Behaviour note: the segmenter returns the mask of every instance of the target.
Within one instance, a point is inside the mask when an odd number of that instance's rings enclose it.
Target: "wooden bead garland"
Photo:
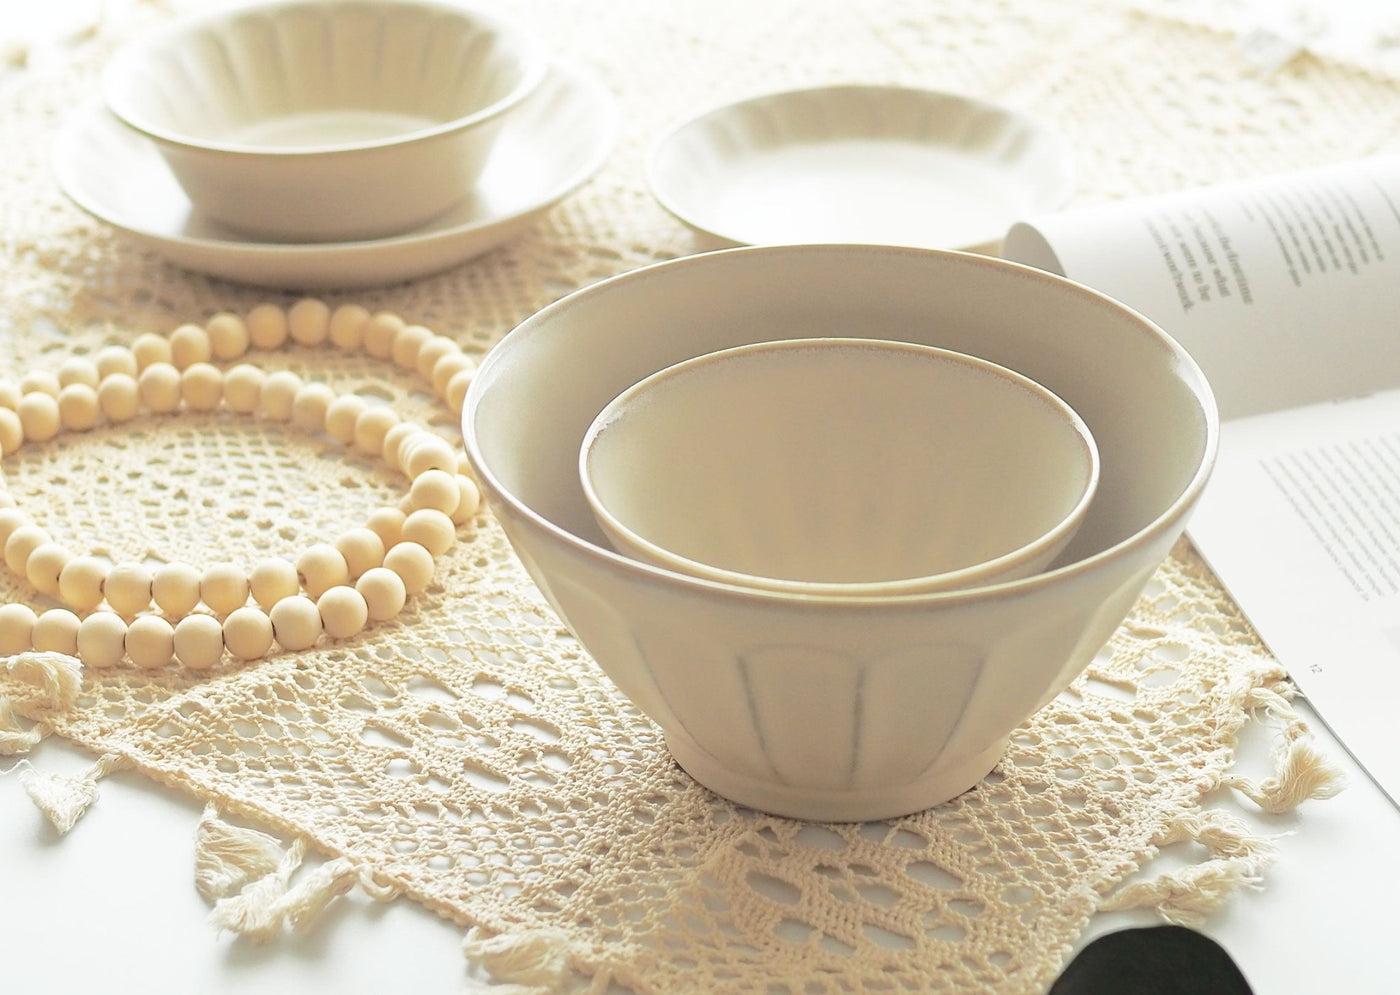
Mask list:
[[[0,493],[0,551],[10,571],[67,605],[38,613],[24,604],[0,605],[0,657],[39,649],[76,655],[88,666],[160,668],[175,662],[196,672],[214,667],[226,654],[243,661],[265,657],[276,645],[294,652],[312,647],[320,637],[351,638],[373,623],[389,620],[431,583],[436,559],[456,542],[456,528],[476,516],[481,496],[452,446],[439,435],[357,395],[337,395],[327,384],[307,383],[289,370],[268,373],[250,362],[235,363],[251,349],[277,350],[287,342],[361,352],[419,373],[458,414],[475,365],[454,341],[388,313],[373,314],[356,304],[332,309],[319,300],[305,299],[286,310],[268,303],[253,308],[245,318],[223,311],[203,325],[181,324],[166,337],[144,332],[129,347],[107,346],[92,360],[73,356],[57,372],[31,371],[17,384],[0,380],[0,457],[12,454],[27,442],[46,442],[62,432],[86,432],[102,424],[119,425],[140,415],[227,409],[321,433],[406,475],[410,487],[400,506],[375,509],[364,526],[350,529],[331,543],[316,543],[293,561],[269,557],[247,571],[235,564],[217,563],[201,571],[190,564],[110,564],[94,556],[74,555]]]

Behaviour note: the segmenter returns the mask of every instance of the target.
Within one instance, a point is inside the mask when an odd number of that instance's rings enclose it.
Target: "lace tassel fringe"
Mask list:
[[[492,995],[553,995],[567,988],[568,983],[586,974],[575,961],[569,936],[563,930],[537,929],[509,935],[489,935],[475,927],[469,930],[463,942],[463,951],[466,957],[486,969],[494,980],[505,983],[491,986]],[[591,974],[587,988],[580,990],[587,995],[600,995],[608,989],[613,979],[611,972],[601,971]]]
[[[98,797],[98,781],[113,772],[129,766],[129,760],[116,754],[106,754],[86,770],[77,775],[63,775],[37,771],[29,767],[20,773],[21,784],[32,801],[46,817],[60,835],[68,833]]]
[[[66,711],[76,700],[82,686],[82,667],[78,659],[51,652],[31,652],[9,657],[4,664],[4,671],[8,676],[38,689],[39,694],[20,706],[6,696],[0,694],[0,755],[14,755],[28,752],[52,731],[52,726],[41,718],[45,712]],[[19,721],[20,717],[30,719],[34,724],[26,728]]]

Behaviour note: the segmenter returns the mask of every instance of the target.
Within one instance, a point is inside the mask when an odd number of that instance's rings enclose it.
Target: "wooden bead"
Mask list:
[[[284,649],[295,652],[308,649],[313,646],[321,634],[322,628],[321,618],[315,602],[309,598],[300,595],[280,600],[269,613],[276,641]]]
[[[19,415],[14,411],[6,407],[0,407],[0,456],[8,456],[16,451],[23,445],[24,439],[23,427]]]
[[[60,366],[57,374],[59,382],[61,388],[73,385],[83,385],[95,390],[100,380],[100,376],[96,364],[87,358],[73,356],[63,361]]]
[[[457,351],[442,356],[433,367],[430,377],[434,392],[439,396],[446,398],[449,387],[455,377],[462,373],[474,373],[476,364],[472,358],[461,352]]]
[[[148,411],[155,413],[170,413],[178,410],[182,397],[180,372],[174,365],[167,363],[153,363],[142,370],[138,377],[138,384],[141,402]]]
[[[52,608],[38,615],[32,634],[33,648],[38,651],[59,653],[69,656],[78,656],[77,636],[80,625],[80,618],[71,611],[61,608]]]
[[[441,556],[456,542],[456,528],[447,514],[432,508],[421,508],[408,514],[402,530],[403,539],[407,542],[417,543],[427,549],[434,558]]]
[[[91,611],[103,601],[103,589],[109,568],[105,562],[93,556],[77,556],[66,563],[59,574],[59,598],[71,608],[81,612]]]
[[[374,404],[369,406],[357,417],[354,430],[354,444],[357,450],[366,456],[379,457],[382,453],[386,436],[400,421],[398,414],[388,404]]]
[[[350,444],[354,442],[357,418],[368,409],[368,403],[364,398],[354,394],[339,395],[329,406],[326,413],[325,430],[330,437],[343,444]]]
[[[383,565],[394,572],[402,579],[407,595],[417,595],[426,589],[431,582],[435,569],[434,557],[426,548],[416,542],[402,541],[387,551]]]
[[[426,439],[417,441],[409,440],[409,447],[403,459],[404,472],[412,479],[431,469],[438,469],[451,472],[456,468],[456,451],[445,439],[433,434]]]
[[[302,346],[316,346],[325,341],[329,331],[330,310],[324,302],[313,298],[306,298],[295,303],[288,312],[288,321],[290,334],[293,340]]]
[[[480,494],[478,486],[470,477],[459,474],[455,477],[459,498],[458,505],[450,514],[453,523],[459,526],[469,521],[475,517],[480,507]]]
[[[223,627],[216,618],[203,614],[191,614],[182,618],[174,628],[173,645],[175,658],[188,669],[199,671],[210,669],[221,659],[224,649],[224,636]]]
[[[98,388],[97,393],[98,404],[103,415],[110,422],[118,424],[131,420],[139,413],[141,398],[140,388],[134,376],[121,372],[115,372],[103,379]]]
[[[403,523],[409,514],[396,508],[376,508],[370,515],[364,526],[384,541],[385,550],[391,549],[403,540]]]
[[[4,545],[4,559],[11,572],[21,577],[27,577],[27,562],[32,553],[41,546],[52,541],[52,536],[35,524],[24,524],[13,530]]]
[[[130,348],[112,344],[101,349],[96,356],[95,363],[100,381],[117,374],[122,374],[134,380],[139,372],[138,360]]]
[[[261,561],[255,566],[250,575],[250,587],[253,598],[264,610],[270,610],[277,602],[298,594],[300,583],[296,566],[287,560],[276,558],[268,558]]]
[[[26,605],[18,603],[8,603],[0,607],[0,657],[7,657],[30,651],[33,647],[33,632],[37,619],[35,612]]]
[[[7,378],[0,378],[0,406],[14,410],[17,406],[22,393],[17,383]]]
[[[327,384],[320,382],[304,383],[294,396],[291,419],[293,424],[304,431],[319,433],[325,429],[327,411],[336,397],[335,391]]]
[[[142,564],[124,563],[113,566],[109,571],[103,586],[103,591],[109,606],[118,613],[129,617],[146,610],[150,605],[153,579],[152,572]]]
[[[218,615],[227,615],[246,604],[249,595],[250,585],[248,575],[237,565],[230,563],[217,563],[205,569],[200,580],[200,597],[208,607]]]
[[[382,564],[386,549],[384,542],[377,533],[366,527],[358,527],[346,531],[335,541],[335,547],[345,559],[351,580],[358,577],[367,571]]]
[[[437,364],[444,358],[455,355],[460,355],[461,349],[457,343],[448,337],[435,334],[419,349],[415,369],[431,385],[434,381],[434,375]]]
[[[246,323],[251,345],[259,350],[268,351],[278,350],[285,344],[289,332],[286,312],[282,308],[272,304],[260,304],[251,309],[247,316]]]
[[[261,393],[267,374],[258,366],[245,363],[236,365],[227,371],[224,376],[223,389],[224,399],[230,410],[244,414],[250,414],[256,411],[260,402]]]
[[[295,398],[303,383],[300,377],[290,371],[282,370],[270,374],[265,380],[262,387],[258,411],[264,416],[277,421],[286,421],[290,419]]]
[[[199,604],[201,573],[194,566],[181,562],[172,562],[161,565],[153,572],[152,595],[155,603],[168,618],[179,619],[189,614]]]
[[[56,374],[46,370],[32,370],[22,376],[19,386],[22,394],[29,394],[33,393],[44,394],[56,399],[61,389],[61,385]]]
[[[158,364],[173,364],[173,355],[170,343],[166,338],[152,333],[143,333],[133,342],[131,350],[136,361],[138,369],[134,375],[139,379],[139,374],[150,366]]]
[[[361,348],[364,340],[365,327],[370,318],[370,313],[361,305],[344,305],[335,309],[329,319],[328,338],[336,347],[346,351],[355,351]]]
[[[171,362],[178,370],[183,370],[196,363],[209,362],[212,357],[212,345],[208,334],[203,327],[192,324],[183,324],[172,331],[169,337],[171,352]]]
[[[413,479],[409,492],[410,504],[414,510],[426,508],[433,509],[449,515],[457,508],[460,498],[455,474],[440,469],[431,469]]]
[[[212,411],[218,407],[223,397],[223,373],[218,367],[206,362],[196,362],[186,367],[181,374],[181,394],[187,409],[195,411]]]
[[[222,312],[213,316],[205,325],[213,359],[222,362],[229,362],[240,358],[247,353],[250,343],[250,333],[244,321],[238,315],[228,312]]]
[[[400,458],[401,449],[405,442],[419,434],[428,431],[420,425],[411,421],[402,421],[387,430],[384,439],[380,455],[384,462],[391,470],[403,472],[403,465]]]
[[[317,609],[321,618],[323,631],[333,639],[349,638],[362,632],[368,620],[368,612],[366,600],[356,588],[348,586],[337,586],[326,591],[317,600]]]
[[[380,565],[367,571],[356,581],[355,588],[365,600],[368,620],[376,622],[388,620],[398,615],[406,602],[406,590],[403,579],[396,572]]]
[[[22,396],[18,404],[17,413],[26,439],[38,442],[48,441],[57,435],[61,426],[61,417],[57,399],[44,392],[31,392]]]
[[[134,620],[129,624],[124,640],[125,653],[133,665],[141,669],[157,669],[170,665],[174,656],[174,629],[167,620],[157,615],[145,615]]]
[[[257,607],[244,606],[230,614],[223,624],[223,641],[230,653],[240,660],[253,660],[266,656],[272,646],[274,635],[273,624],[267,613]]]
[[[296,567],[301,584],[312,598],[317,598],[329,588],[349,583],[349,569],[345,558],[335,546],[325,543],[318,543],[311,546],[297,558]]]
[[[57,400],[61,424],[64,429],[77,432],[86,431],[97,425],[100,419],[100,407],[96,390],[85,383],[72,383],[62,389]]]
[[[422,325],[407,325],[398,332],[394,338],[391,353],[392,360],[399,368],[407,370],[416,370],[419,351],[435,336],[432,331]]]
[[[126,623],[119,615],[108,611],[99,611],[86,616],[80,624],[77,639],[78,656],[86,667],[109,668],[118,665],[125,654]]]
[[[16,507],[8,507],[0,510],[0,548],[6,543],[15,530],[24,525],[33,524],[32,520],[26,512]]]
[[[59,592],[59,579],[62,570],[73,557],[72,553],[64,546],[56,542],[49,542],[41,545],[32,551],[26,562],[25,575],[30,584],[43,595],[56,596]]]
[[[392,353],[394,340],[405,325],[403,319],[396,315],[388,312],[381,312],[373,315],[366,323],[363,332],[363,348],[366,354],[378,359],[389,359]]]

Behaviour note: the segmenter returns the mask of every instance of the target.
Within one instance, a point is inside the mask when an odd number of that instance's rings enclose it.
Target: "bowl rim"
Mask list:
[[[460,132],[495,118],[523,102],[543,81],[551,64],[541,39],[518,21],[496,11],[455,0],[238,0],[234,5],[191,13],[155,28],[119,49],[102,67],[99,87],[109,111],[123,123],[150,139],[168,147],[251,159],[262,157],[278,160],[308,159],[355,152],[387,150]],[[525,53],[520,80],[507,94],[472,113],[425,127],[377,139],[302,146],[262,146],[243,143],[198,139],[156,124],[124,97],[125,86],[120,82],[158,50],[180,44],[182,38],[256,15],[277,16],[289,10],[318,8],[340,13],[353,8],[377,8],[440,12],[490,28],[500,35],[514,39]]]
[[[1124,557],[1138,548],[1155,542],[1192,508],[1210,477],[1218,450],[1220,431],[1218,409],[1209,382],[1192,356],[1154,321],[1109,296],[1076,282],[1018,262],[961,251],[897,246],[825,243],[821,244],[734,247],[662,261],[612,276],[563,296],[518,323],[485,355],[468,389],[460,417],[465,453],[488,499],[503,503],[511,512],[562,545],[571,554],[590,559],[633,580],[683,593],[694,590],[724,599],[818,609],[836,607],[870,612],[901,606],[935,608],[1004,597],[1025,596],[1095,571],[1102,564]],[[883,597],[799,594],[745,587],[687,575],[632,559],[590,541],[546,517],[504,486],[482,455],[474,427],[474,416],[492,379],[491,368],[503,361],[501,347],[513,337],[524,338],[541,322],[573,306],[577,297],[602,293],[626,281],[650,280],[673,269],[714,263],[747,254],[802,256],[849,253],[950,258],[961,264],[1004,270],[1018,277],[1064,288],[1103,308],[1129,316],[1143,327],[1157,346],[1172,357],[1173,367],[1192,390],[1200,405],[1204,429],[1201,457],[1191,478],[1174,499],[1151,521],[1116,543],[1090,555],[1029,577],[976,587]]]
[[[1096,441],[1077,411],[1047,387],[1014,370],[978,356],[938,346],[903,341],[832,336],[768,340],[734,346],[682,360],[653,373],[625,389],[599,412],[585,433],[579,455],[579,471],[583,492],[596,518],[659,561],[679,573],[713,579],[738,586],[805,594],[887,597],[974,585],[986,586],[986,577],[1010,570],[1070,538],[1083,521],[1099,483],[1101,463]],[[989,558],[935,573],[868,581],[811,581],[779,577],[726,568],[679,553],[645,536],[620,518],[598,492],[588,458],[607,429],[625,414],[629,403],[639,400],[658,384],[729,359],[814,348],[860,348],[916,355],[924,359],[940,359],[990,375],[1013,386],[1051,412],[1057,424],[1067,425],[1078,442],[1076,472],[1084,477],[1074,502],[1049,526],[1014,547]]]

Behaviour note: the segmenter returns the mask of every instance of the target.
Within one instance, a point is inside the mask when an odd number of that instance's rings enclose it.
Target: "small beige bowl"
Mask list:
[[[447,210],[471,190],[503,121],[543,80],[549,61],[531,34],[494,15],[468,7],[425,0],[291,0],[228,10],[178,21],[119,51],[102,74],[105,101],[119,120],[154,142],[199,213],[257,238],[294,242],[368,239],[409,231]]]
[[[724,583],[804,594],[867,596],[910,594],[1012,580],[1039,572],[1065,547],[1082,521],[1098,482],[1097,447],[1080,417],[1051,391],[1005,368],[961,353],[915,344],[867,339],[824,338],[770,342],[718,351],[680,363],[639,381],[605,407],[586,433],[579,456],[583,488],[601,528],[620,552],[660,566]]]

